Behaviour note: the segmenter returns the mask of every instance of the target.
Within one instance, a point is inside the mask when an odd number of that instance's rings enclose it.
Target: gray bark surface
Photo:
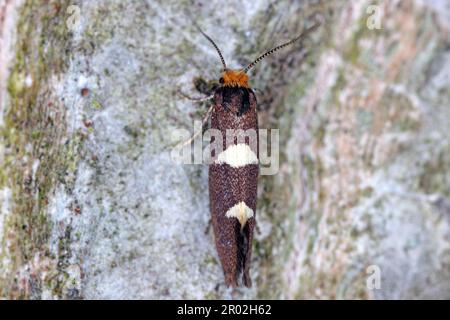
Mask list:
[[[381,29],[368,28],[374,13],[368,10],[373,1],[227,1],[225,6],[222,1],[58,1],[2,0],[0,10],[0,297],[42,299],[214,299],[218,298],[361,299],[450,298],[450,138],[448,128],[450,113],[450,80],[449,2],[445,0],[427,1],[375,1],[381,11]],[[257,89],[260,127],[280,129],[280,169],[277,175],[260,177],[257,216],[259,231],[256,235],[252,265],[253,288],[233,291],[225,288],[212,233],[204,234],[209,220],[207,165],[176,165],[171,159],[173,129],[192,129],[192,120],[201,120],[209,104],[196,104],[179,96],[177,90],[199,97],[193,79],[219,80],[221,64],[214,50],[195,28],[190,16],[218,43],[230,68],[245,66],[264,51],[300,33],[311,21],[312,13],[319,13],[325,23],[305,41],[303,48],[294,45],[266,59],[250,72],[250,84]],[[367,285],[371,265],[380,269],[381,287],[372,291]]]

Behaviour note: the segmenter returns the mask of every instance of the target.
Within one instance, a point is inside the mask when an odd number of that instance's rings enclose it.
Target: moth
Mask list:
[[[220,86],[214,91],[213,104],[208,112],[211,116],[211,128],[219,131],[221,135],[223,150],[214,150],[211,155],[212,161],[209,167],[209,187],[210,209],[216,247],[223,269],[226,285],[236,287],[242,284],[247,287],[251,287],[250,267],[251,261],[253,235],[256,223],[257,183],[259,172],[259,146],[257,104],[257,100],[254,92],[248,84],[249,78],[247,74],[257,63],[276,51],[295,43],[317,28],[320,23],[316,23],[294,39],[273,48],[261,55],[243,69],[229,69],[226,64],[221,51],[213,40],[199,28],[198,29],[214,47],[218,54],[223,67],[222,75],[219,80]],[[211,137],[211,144],[215,142],[216,137]]]

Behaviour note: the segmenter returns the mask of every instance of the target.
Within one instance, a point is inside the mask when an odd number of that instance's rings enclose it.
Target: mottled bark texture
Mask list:
[[[209,218],[207,165],[174,165],[169,154],[174,143],[170,133],[176,128],[192,129],[192,119],[201,119],[208,106],[183,99],[177,91],[199,96],[194,87],[205,91],[209,80],[219,80],[221,65],[214,50],[193,25],[190,16],[218,42],[230,67],[243,67],[267,49],[298,34],[308,23],[310,13],[319,12],[326,22],[305,42],[305,47],[291,46],[262,62],[250,72],[250,85],[256,90],[261,128],[280,128],[280,171],[275,175],[258,178],[258,227],[253,244],[252,269],[253,287],[233,293],[236,298],[450,298],[450,140],[448,130],[450,95],[449,7],[447,0],[331,1],[205,1],[58,1],[0,0],[0,162],[0,298],[228,298],[232,293],[226,289],[212,234],[204,234]],[[367,267],[374,265],[381,273],[380,289],[372,290],[367,287]],[[377,28],[377,9],[381,15],[381,30]]]

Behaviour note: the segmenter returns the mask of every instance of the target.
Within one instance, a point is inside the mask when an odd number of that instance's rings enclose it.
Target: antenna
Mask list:
[[[196,27],[202,34],[207,40],[209,40],[214,47],[218,53],[223,66],[225,71],[227,69],[225,61],[222,54],[220,50],[214,41],[204,32],[203,32],[199,26],[195,24]]]
[[[314,25],[303,32],[297,37],[289,41],[271,49],[258,57],[258,58],[251,63],[244,69],[243,68],[243,72],[247,73],[250,69],[254,67],[255,65],[266,57],[277,51],[298,41],[298,40],[302,40],[308,35],[315,30],[320,26],[320,22],[319,22]]]

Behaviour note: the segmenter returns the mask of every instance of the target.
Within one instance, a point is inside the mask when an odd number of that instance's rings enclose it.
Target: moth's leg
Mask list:
[[[258,88],[255,87],[251,89],[256,93],[261,94],[265,93],[264,92],[264,91]]]
[[[189,139],[178,146],[181,148],[185,147],[186,145],[190,145],[199,135],[203,133],[203,129],[208,121],[209,118],[212,111],[214,107],[214,105],[211,105],[208,110],[203,120],[202,121],[202,129],[197,132]]]
[[[202,78],[195,78],[194,81],[194,85],[197,90],[201,93],[207,95],[203,97],[192,97],[185,93],[180,89],[175,90],[175,94],[185,99],[196,102],[203,102],[208,101],[214,98],[214,94],[216,90],[215,90],[217,86],[216,81],[212,81],[208,82]],[[194,133],[194,135],[188,140],[179,145],[180,149],[192,143],[204,130],[206,124],[207,124],[209,117],[213,110],[214,105],[211,105],[208,110],[202,122],[202,129],[198,132]]]
[[[209,95],[205,97],[192,97],[186,94],[180,90],[178,90],[177,93],[179,95],[186,99],[197,102],[202,102],[210,100],[214,97],[214,94]]]
[[[216,91],[220,86],[219,82],[215,80],[209,81],[201,77],[197,77],[193,79],[193,83],[195,90],[204,97],[192,97],[184,92],[179,88],[175,89],[175,94],[189,100],[198,102],[207,101],[213,98]]]
[[[257,222],[256,220],[255,223],[255,230],[258,235],[261,235],[261,231]]]
[[[204,231],[205,236],[206,235],[210,233],[209,232],[211,228],[212,223],[212,219],[210,218],[209,217],[208,223]]]

